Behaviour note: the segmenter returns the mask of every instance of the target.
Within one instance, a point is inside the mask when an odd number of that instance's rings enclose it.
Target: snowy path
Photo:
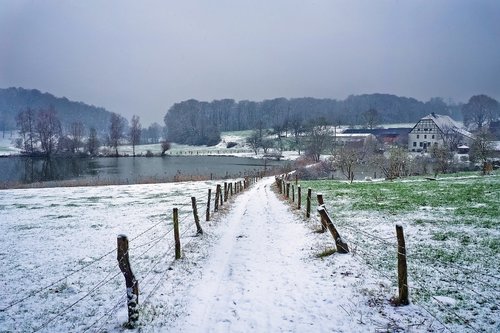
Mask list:
[[[228,228],[210,258],[204,270],[202,278],[192,292],[190,303],[187,307],[189,315],[178,322],[176,331],[187,332],[361,332],[369,328],[363,320],[350,315],[357,315],[355,298],[347,285],[360,280],[360,276],[354,277],[349,273],[337,275],[334,282],[331,268],[326,270],[320,259],[311,259],[311,232],[271,191],[272,178],[257,183],[254,187],[237,198],[231,211],[227,216]],[[337,270],[345,269],[345,263],[349,256],[336,255]]]

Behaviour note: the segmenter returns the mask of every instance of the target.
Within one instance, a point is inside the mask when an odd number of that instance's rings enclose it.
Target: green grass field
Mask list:
[[[500,173],[483,177],[473,173],[466,173],[444,176],[435,181],[421,178],[412,178],[396,181],[355,182],[351,184],[343,181],[301,181],[301,188],[311,188],[314,193],[322,193],[328,210],[341,234],[349,244],[356,256],[362,259],[373,269],[396,285],[396,247],[395,224],[403,224],[405,232],[411,301],[430,312],[453,331],[468,332],[496,332],[500,330],[499,310],[500,284]]]

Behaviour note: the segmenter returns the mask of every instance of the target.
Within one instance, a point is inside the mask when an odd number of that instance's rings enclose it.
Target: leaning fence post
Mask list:
[[[311,203],[312,189],[310,188],[308,188],[308,191],[306,201],[306,217],[309,218],[310,218],[311,207]]]
[[[406,252],[404,234],[402,225],[396,225],[396,230],[398,245],[398,278],[399,296],[397,302],[398,305],[409,305],[409,295],[407,277],[407,269]]]
[[[203,234],[203,231],[201,227],[198,214],[196,201],[196,197],[191,197],[192,208],[193,210],[194,219],[197,229],[197,234]]]
[[[129,326],[133,327],[139,318],[139,310],[138,306],[139,300],[139,293],[138,282],[135,277],[130,266],[129,257],[129,253],[128,240],[127,236],[123,235],[118,235],[117,240],[117,258],[119,267],[125,278],[127,293],[128,321]]]
[[[348,244],[343,241],[341,237],[330,218],[326,210],[324,205],[320,205],[317,210],[320,214],[323,221],[324,221],[328,228],[334,239],[336,244],[337,252],[342,253],[348,253],[349,251]]]
[[[175,250],[175,258],[176,260],[181,258],[181,249],[180,238],[179,227],[178,212],[178,208],[173,208],[173,224],[174,230]]]
[[[321,226],[322,224],[321,232],[325,232],[327,228],[327,223],[326,221],[320,213],[321,217]],[[317,194],[317,199],[319,207],[324,205],[323,195],[321,194]]]

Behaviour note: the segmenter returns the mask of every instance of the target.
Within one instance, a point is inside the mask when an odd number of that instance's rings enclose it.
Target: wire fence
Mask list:
[[[481,332],[488,331],[481,327],[485,320],[491,320],[487,327],[495,327],[500,330],[499,319],[500,276],[492,274],[480,266],[474,265],[459,265],[450,261],[440,260],[420,252],[418,247],[409,240],[405,253],[398,253],[398,244],[395,234],[391,236],[381,235],[363,230],[359,225],[354,226],[345,221],[334,221],[342,234],[342,239],[348,243],[354,258],[365,264],[374,272],[389,282],[393,291],[398,288],[397,259],[398,255],[404,255],[408,264],[408,282],[405,286],[410,288],[411,302],[418,305],[446,330],[450,332],[456,331],[457,324],[463,330],[471,332]],[[320,218],[316,212],[317,195],[322,195],[313,189],[303,189],[297,179],[293,180],[289,175],[282,175],[276,178],[276,191],[302,216],[311,222],[316,230],[324,229],[320,222]],[[312,194],[308,200],[308,193]],[[322,237],[318,232],[318,237]]]
[[[122,273],[116,263],[121,262],[130,255],[130,260],[139,282],[142,296],[142,303],[147,304],[151,302],[175,259],[173,254],[175,249],[173,214],[167,214],[129,238],[130,249],[120,257],[111,256],[119,251],[116,245],[90,262],[81,265],[82,259],[68,266],[70,272],[39,288],[35,288],[0,308],[0,313],[14,319],[20,306],[32,303],[56,305],[56,308],[41,310],[49,315],[39,317],[36,326],[30,329],[34,332],[51,331],[58,326],[58,322],[68,322],[77,312],[93,319],[73,324],[75,330],[86,332],[98,332],[104,330],[120,309],[124,309],[127,298],[127,291],[123,283]],[[170,204],[169,212],[178,209],[179,236],[184,248],[195,240],[198,232],[193,211],[193,197],[201,213],[209,209],[212,217],[230,198],[247,188],[258,179],[248,177],[226,184],[223,188],[221,184],[208,196],[201,196],[202,191],[197,191],[197,195]],[[68,293],[61,292],[51,293],[51,291],[69,283],[78,285],[79,289]],[[40,301],[48,297],[54,298],[50,302]],[[76,307],[82,308],[75,312]]]

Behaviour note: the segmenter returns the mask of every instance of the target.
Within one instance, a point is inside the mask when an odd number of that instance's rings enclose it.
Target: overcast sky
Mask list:
[[[352,94],[381,92],[416,98],[424,101],[436,96],[465,102],[474,94],[484,93],[500,101],[500,0],[302,0],[250,0],[149,1],[59,0],[0,0],[0,88],[17,87],[32,88],[102,107],[130,118],[134,114],[140,115],[143,125],[156,121],[162,124],[163,116],[172,104],[190,98],[209,101],[224,98],[260,100],[278,97],[314,97],[343,99]]]

